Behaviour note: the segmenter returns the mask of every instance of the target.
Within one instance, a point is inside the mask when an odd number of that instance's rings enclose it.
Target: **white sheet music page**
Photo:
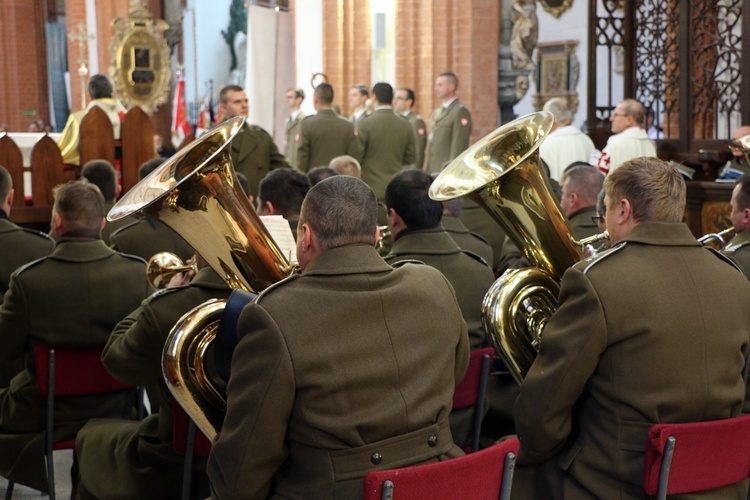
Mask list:
[[[266,227],[274,240],[284,255],[292,265],[297,265],[296,250],[296,242],[288,222],[281,215],[264,215],[259,217]]]

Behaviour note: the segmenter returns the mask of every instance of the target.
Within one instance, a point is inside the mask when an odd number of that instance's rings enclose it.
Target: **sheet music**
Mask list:
[[[281,215],[264,215],[259,217],[266,227],[274,240],[284,255],[292,265],[297,265],[296,250],[296,242],[289,223]]]

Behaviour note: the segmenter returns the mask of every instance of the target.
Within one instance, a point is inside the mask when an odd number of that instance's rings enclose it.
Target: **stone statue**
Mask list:
[[[535,0],[514,0],[511,5],[511,10],[512,30],[509,44],[511,51],[513,68],[518,69],[532,70],[534,65],[531,59],[532,54],[537,42],[538,36],[538,19],[536,13],[536,4]]]

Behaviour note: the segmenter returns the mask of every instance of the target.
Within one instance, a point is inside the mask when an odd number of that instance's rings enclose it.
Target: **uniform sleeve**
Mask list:
[[[359,136],[352,134],[349,144],[347,148],[347,155],[351,156],[359,162],[361,162],[364,156],[364,151],[362,142],[359,140]]]
[[[159,383],[162,378],[162,354],[165,336],[162,332],[147,299],[143,304],[116,325],[103,351],[102,358],[104,364],[108,371],[118,380],[135,385],[147,385]]]
[[[239,341],[232,359],[230,379],[227,390],[227,412],[222,429],[213,444],[207,467],[214,498],[225,499],[235,498],[256,499],[266,499],[271,488],[273,477],[288,455],[285,441],[287,426],[294,403],[295,387],[291,359],[281,332],[275,322],[259,304],[251,304],[244,309],[237,324]]]
[[[310,169],[309,161],[310,145],[309,129],[305,126],[304,119],[300,126],[299,140],[297,143],[297,161],[296,168],[306,174]]]
[[[417,127],[415,131],[416,160],[415,167],[419,170],[424,168],[427,137],[426,126],[424,120],[417,120]],[[420,130],[422,131],[420,135]]]
[[[571,434],[573,407],[583,392],[587,382],[595,370],[606,345],[606,325],[603,311],[597,295],[589,280],[581,271],[571,268],[563,276],[559,307],[543,331],[540,351],[522,384],[515,406],[515,420],[516,430],[521,443],[519,454],[519,464],[535,464],[550,459],[559,452]]]
[[[291,168],[291,165],[288,163],[283,154],[280,153],[275,143],[270,135],[266,132],[267,137],[268,135],[269,147],[269,151],[270,169],[272,170],[280,168]]]
[[[453,130],[451,136],[450,158],[452,159],[457,157],[468,148],[469,144],[472,127],[471,115],[468,109],[464,107],[460,107],[458,114],[458,118],[453,124]]]
[[[29,323],[28,311],[22,285],[15,272],[11,277],[9,289],[5,294],[0,311],[0,359],[6,360],[18,358],[24,354],[27,339]]]
[[[408,128],[409,130],[408,139],[402,163],[402,165],[407,166],[410,168],[415,168],[415,164],[417,156],[416,153],[416,144],[415,135],[410,124]]]

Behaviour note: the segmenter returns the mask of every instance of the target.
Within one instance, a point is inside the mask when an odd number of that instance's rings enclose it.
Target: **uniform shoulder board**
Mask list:
[[[616,253],[626,246],[627,242],[623,241],[618,243],[614,246],[604,251],[600,252],[595,255],[587,257],[580,262],[585,263],[585,268],[582,270],[585,275],[592,267],[606,258]]]
[[[298,272],[296,272],[286,278],[275,283],[271,285],[259,293],[256,298],[254,302],[258,302],[266,295],[277,288],[278,288],[284,284],[296,279],[302,275]]]
[[[34,266],[47,259],[47,257],[45,256],[29,262],[21,266],[17,269],[12,273],[17,275],[20,274],[33,266]]]
[[[166,288],[162,289],[160,289],[151,294],[150,299],[152,300],[156,298],[173,292],[187,287],[189,285],[185,285],[183,286]]]
[[[475,232],[470,231],[470,234],[476,238],[487,244],[491,246],[488,240],[480,234]]]
[[[713,248],[709,247],[704,247],[709,249],[713,254],[725,262],[731,265],[744,274],[742,269],[736,262],[726,255],[719,251]],[[744,245],[737,245],[738,247]]]
[[[462,253],[476,260],[485,265],[489,266],[489,265],[485,259],[479,255],[470,251],[466,250],[462,250]]]
[[[423,262],[415,259],[404,259],[406,260],[402,260],[392,263],[389,262],[389,265],[395,269],[401,267],[406,264],[427,265]]]
[[[128,259],[132,260],[145,264],[147,264],[146,260],[139,256],[131,254],[123,253],[116,250],[112,250],[119,255]]]
[[[24,232],[50,240],[52,240],[48,233],[31,229],[25,228],[21,228]]]
[[[726,246],[723,250],[723,252],[728,253],[733,253],[742,248],[748,245],[750,245],[750,241],[746,241],[746,242],[737,243]]]

